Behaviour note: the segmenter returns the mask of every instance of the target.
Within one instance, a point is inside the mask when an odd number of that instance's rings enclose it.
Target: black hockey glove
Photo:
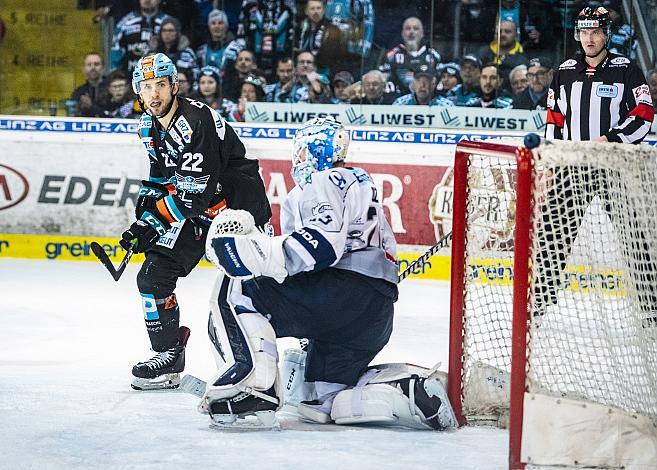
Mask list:
[[[134,241],[137,240],[133,250],[136,253],[141,253],[147,251],[153,247],[160,237],[156,229],[147,222],[143,220],[137,220],[122,234],[122,238],[119,243],[126,251],[132,246]]]
[[[176,194],[175,186],[172,184],[162,184],[150,181],[142,180],[136,204],[135,211],[136,218],[140,219],[145,212],[153,212],[153,210],[157,201],[171,194]]]

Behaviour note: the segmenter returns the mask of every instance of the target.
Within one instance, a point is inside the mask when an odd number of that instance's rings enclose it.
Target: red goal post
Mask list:
[[[509,468],[549,465],[572,466],[657,466],[657,317],[651,317],[657,307],[657,229],[657,151],[646,146],[565,142],[543,145],[534,151],[508,144],[463,141],[456,146],[452,203],[452,244],[450,346],[448,392],[460,425],[483,423],[509,427]]]

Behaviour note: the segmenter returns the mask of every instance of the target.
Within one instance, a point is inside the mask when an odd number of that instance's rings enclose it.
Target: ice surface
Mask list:
[[[291,425],[279,432],[226,433],[209,429],[207,417],[196,412],[197,397],[176,392],[136,392],[129,388],[131,364],[150,356],[135,280],[138,265],[131,265],[117,284],[99,263],[52,261],[14,260],[0,258],[0,469],[118,468],[329,469],[375,468],[434,469],[504,469],[507,457],[507,433],[493,428],[465,428],[452,432],[414,431],[387,428]],[[411,362],[428,367],[441,360],[441,370],[447,370],[449,289],[445,282],[406,280],[401,284],[393,337],[374,362]],[[206,379],[215,368],[206,333],[207,301],[215,273],[211,268],[199,268],[180,282],[177,291],[183,323],[193,330],[187,346],[187,372]],[[279,340],[281,350],[296,344],[292,339]]]

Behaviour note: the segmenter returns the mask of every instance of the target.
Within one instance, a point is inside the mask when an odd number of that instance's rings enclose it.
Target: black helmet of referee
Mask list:
[[[612,21],[608,10],[604,6],[594,7],[588,6],[581,10],[575,20],[574,36],[576,41],[580,41],[580,36],[579,31],[583,29],[591,29],[602,28],[607,38],[609,38]]]

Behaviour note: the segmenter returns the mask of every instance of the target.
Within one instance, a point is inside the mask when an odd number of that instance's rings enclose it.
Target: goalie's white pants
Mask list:
[[[264,392],[273,387],[277,378],[277,360],[276,335],[267,318],[255,311],[249,299],[241,295],[241,281],[232,280],[223,274],[219,273],[211,295],[210,306],[210,316],[208,324],[208,333],[213,346],[213,354],[219,370],[208,383],[206,395],[211,400],[230,398],[246,391]]]

